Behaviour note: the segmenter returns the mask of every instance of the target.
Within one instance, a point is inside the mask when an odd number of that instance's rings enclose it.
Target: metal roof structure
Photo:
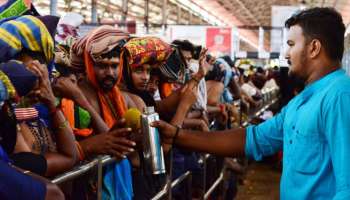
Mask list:
[[[328,6],[333,7],[340,12],[346,25],[350,24],[350,0],[49,0],[34,0],[34,4],[42,14],[56,14],[60,15],[66,12],[77,12],[83,15],[87,23],[109,22],[133,20],[140,26],[146,26],[156,30],[162,27],[173,24],[192,25],[209,25],[225,27],[239,27],[240,36],[244,39],[241,43],[241,47],[245,49],[256,49],[259,42],[259,27],[263,27],[265,31],[264,37],[264,44],[265,50],[269,51],[271,39],[270,31],[272,20],[272,6],[296,6],[301,8],[320,6]]]

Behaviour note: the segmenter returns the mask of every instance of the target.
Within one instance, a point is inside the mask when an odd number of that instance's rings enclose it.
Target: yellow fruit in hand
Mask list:
[[[132,128],[134,130],[140,129],[141,125],[141,119],[140,121],[141,116],[141,112],[137,109],[135,108],[132,108],[128,109],[126,113],[125,113],[123,117],[125,118],[126,122],[126,126]]]

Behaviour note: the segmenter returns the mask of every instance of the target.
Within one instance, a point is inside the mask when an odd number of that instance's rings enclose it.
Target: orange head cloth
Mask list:
[[[129,34],[118,29],[112,26],[104,25],[89,32],[88,34],[74,42],[71,49],[70,53],[71,61],[71,65],[76,68],[81,68],[85,69],[88,78],[91,83],[97,91],[100,105],[101,105],[102,115],[105,121],[109,127],[112,127],[119,117],[120,118],[124,114],[126,110],[126,106],[122,95],[120,91],[116,86],[110,91],[106,92],[101,89],[97,83],[93,64],[102,61],[102,55],[107,53],[119,45],[122,40],[126,40],[129,38]]]
[[[100,89],[96,79],[95,73],[93,67],[93,63],[88,52],[84,51],[84,60],[86,68],[87,76],[90,81],[92,84],[98,91],[97,91],[100,102],[101,108],[103,115],[103,117],[106,123],[110,128],[116,123],[117,119],[124,115],[127,109],[124,98],[116,84],[111,91],[107,92],[105,92]]]

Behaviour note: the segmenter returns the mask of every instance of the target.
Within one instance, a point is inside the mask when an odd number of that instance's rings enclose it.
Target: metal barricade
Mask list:
[[[83,175],[87,173],[92,170],[97,168],[97,196],[98,200],[102,200],[102,179],[103,166],[119,161],[114,158],[110,156],[104,155],[106,156],[99,156],[91,161],[76,167],[73,169],[54,178],[51,182],[55,184],[59,184],[68,181],[70,181]],[[170,169],[170,176],[169,176],[166,184],[161,191],[160,191],[151,199],[154,200],[164,199],[167,195],[167,199],[172,199],[171,190],[175,187],[181,184],[186,180],[189,188],[191,188],[192,180],[192,171],[187,171],[175,180],[171,181],[172,177],[172,173]],[[204,168],[203,179],[203,185],[204,191],[201,199],[208,199],[211,195],[224,179],[225,165],[221,170],[221,172],[217,178],[207,191],[205,191],[207,183],[206,176],[207,159],[212,155],[208,154],[205,154],[198,162],[202,163]],[[269,107],[277,102],[277,93],[276,89],[264,90],[263,97],[265,105],[248,118],[248,120],[243,122],[242,120],[240,123],[241,127],[245,127],[249,124],[249,120],[254,117],[258,117],[260,115],[269,108]],[[234,105],[241,107],[241,102],[237,101]],[[170,164],[172,165],[172,154],[171,156]],[[242,112],[240,108],[240,117]],[[169,167],[172,168],[172,166]]]
[[[264,101],[266,101],[266,104],[264,105],[252,115],[248,118],[248,120],[242,123],[241,124],[242,127],[246,127],[249,123],[249,121],[251,118],[260,116],[265,111],[270,107],[277,102],[276,95],[276,89],[268,89],[264,94]],[[206,192],[204,189],[203,195],[201,199],[207,200],[210,196],[220,184],[224,179],[224,175],[225,167],[221,170],[221,172],[219,176],[209,188]],[[179,181],[183,181],[192,172],[188,171],[187,172],[172,182],[171,187],[172,188],[168,188],[167,187],[168,191],[164,190],[160,191],[153,199],[160,199],[165,196],[165,194],[169,193],[173,188],[179,184]],[[212,155],[209,154],[205,154],[198,162],[203,164],[203,169],[204,173],[203,174],[203,187],[205,190],[207,182],[206,177],[206,163],[207,159]],[[240,107],[240,101],[238,101],[234,103]],[[171,200],[171,196],[167,198]],[[241,114],[241,109],[240,111],[240,116]]]

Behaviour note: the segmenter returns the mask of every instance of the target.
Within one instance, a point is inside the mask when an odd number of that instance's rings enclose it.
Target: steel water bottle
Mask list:
[[[144,143],[144,151],[143,151],[146,162],[151,166],[153,174],[161,174],[165,173],[165,165],[162,147],[161,144],[159,132],[157,128],[153,127],[150,126],[151,123],[155,121],[159,120],[159,115],[155,112],[154,107],[146,107],[141,117],[141,121],[142,131],[144,139],[143,141]]]

